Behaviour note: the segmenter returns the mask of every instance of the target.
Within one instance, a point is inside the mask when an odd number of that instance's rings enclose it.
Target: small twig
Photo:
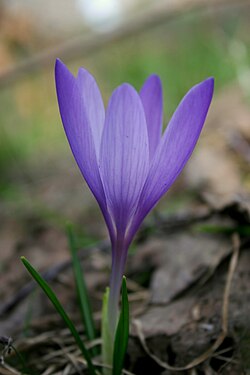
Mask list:
[[[228,308],[231,285],[234,273],[237,265],[240,247],[240,240],[238,234],[234,233],[232,237],[233,248],[233,252],[229,266],[228,276],[227,279],[225,288],[223,301],[222,316],[222,330],[225,334],[226,335],[227,334],[228,320]]]
[[[4,364],[4,360],[6,355],[10,354],[12,347],[13,341],[11,337],[4,336],[0,336],[0,344],[3,345],[3,349],[0,358],[0,364],[2,365]]]
[[[2,369],[4,369],[8,371],[9,372],[2,372],[2,371],[1,369],[1,374],[4,375],[22,375],[22,373],[16,370],[10,366],[5,363],[6,364],[2,364]]]
[[[224,362],[225,362],[225,364],[229,363],[238,364],[239,362],[239,361],[232,358],[230,358],[223,356],[219,355],[215,355],[212,357],[220,360]]]
[[[232,345],[231,347],[227,347],[226,349],[221,349],[223,350],[216,351],[216,353],[214,353],[213,357],[217,357],[216,358],[222,355],[223,354],[225,354],[233,350],[233,349]]]
[[[77,363],[77,359],[74,356],[74,355],[64,348],[64,347],[59,340],[55,340],[53,341],[57,342],[58,346],[61,348],[62,352],[63,353],[65,357],[67,357],[69,361],[75,369],[76,371],[80,373],[81,370],[80,369]]]
[[[45,370],[46,371],[41,374],[42,375],[49,375],[53,374],[54,370],[55,372],[56,366],[51,366],[49,367]]]
[[[129,295],[129,302],[135,302],[140,301],[144,302],[145,301],[149,301],[149,296],[150,294],[148,290],[141,290],[143,291],[136,292]]]
[[[108,369],[112,370],[112,366],[98,362],[99,361],[93,361],[93,363],[96,367],[105,368],[103,369]],[[135,374],[127,370],[123,369],[122,372],[122,374],[127,375],[135,375]],[[79,359],[78,357],[78,362],[83,363],[84,363],[84,360],[81,356]]]
[[[240,241],[238,235],[234,234],[232,238],[233,244],[233,253],[231,257],[226,283],[224,291],[222,310],[222,331],[212,346],[208,350],[185,366],[181,367],[174,367],[163,361],[151,352],[147,346],[145,338],[143,334],[142,325],[140,321],[136,320],[133,322],[135,326],[139,340],[145,352],[161,367],[171,371],[182,371],[189,370],[193,368],[207,360],[218,348],[222,343],[227,335],[228,319],[228,312],[229,298],[231,286],[232,281],[237,264],[238,260],[240,245]]]
[[[151,28],[156,27],[169,21],[174,19],[188,11],[196,10],[204,14],[209,11],[218,13],[220,11],[231,10],[234,8],[244,7],[249,5],[249,0],[210,0],[209,2],[197,0],[183,0],[174,2],[163,1],[161,6],[153,6],[147,10],[140,12],[137,16],[130,19],[119,26],[114,30],[101,33],[93,33],[87,36],[80,36],[55,46],[52,48],[43,52],[40,52],[16,65],[12,66],[0,73],[0,86],[13,84],[22,77],[33,72],[42,67],[51,67],[52,62],[58,57],[68,60],[88,55],[103,48],[105,48],[115,42],[119,42],[124,39],[143,32]]]
[[[5,303],[0,307],[0,317],[9,312],[19,303],[25,299],[37,286],[37,285],[34,281],[30,281],[25,285],[12,297]],[[42,277],[47,281],[53,281],[57,277],[59,273],[61,273],[69,268],[72,264],[71,259],[62,262],[50,268],[46,271],[41,273]],[[106,240],[100,242],[94,247],[89,247],[81,249],[78,253],[79,259],[84,259],[88,257],[90,253],[92,253],[95,251],[106,251],[109,247],[109,242]]]

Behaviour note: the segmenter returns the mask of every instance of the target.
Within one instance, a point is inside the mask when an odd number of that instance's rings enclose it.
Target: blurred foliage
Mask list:
[[[181,98],[190,87],[209,76],[214,76],[216,83],[216,91],[237,78],[237,62],[232,55],[230,47],[232,40],[236,39],[241,41],[246,49],[245,63],[250,64],[250,48],[248,16],[242,14],[238,17],[234,15],[221,16],[216,18],[207,16],[198,17],[196,13],[189,13],[173,21],[169,22],[152,30],[148,30],[141,34],[120,42],[114,43],[86,57],[67,65],[75,74],[80,65],[86,67],[96,78],[103,94],[105,103],[115,87],[125,81],[129,82],[139,89],[148,75],[154,73],[158,74],[161,78],[163,83],[165,104],[165,122],[171,115]],[[8,183],[14,165],[14,176],[25,176],[25,162],[38,161],[50,155],[55,155],[64,152],[69,152],[63,132],[57,106],[52,69],[48,71],[40,71],[18,82],[12,86],[1,89],[0,94],[1,110],[0,115],[0,170],[1,176],[0,193],[3,197],[9,194]],[[14,191],[10,189],[11,195]]]

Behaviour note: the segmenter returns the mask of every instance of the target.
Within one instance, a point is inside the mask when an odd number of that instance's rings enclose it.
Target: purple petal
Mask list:
[[[108,205],[119,233],[124,232],[128,221],[134,211],[138,199],[145,181],[148,170],[148,159],[149,157],[147,128],[142,104],[139,96],[132,86],[124,84],[115,90],[110,100],[106,115],[106,119],[103,132],[100,155],[100,169]]]
[[[159,77],[155,75],[151,75],[145,82],[140,92],[140,96],[142,101],[146,117],[149,141],[149,150],[150,160],[152,159],[156,149],[160,141],[161,137],[163,116],[163,102],[162,89],[161,82]]]
[[[88,119],[77,80],[60,60],[56,60],[55,73],[56,87],[59,107],[62,120],[64,127],[72,152],[79,167],[87,183],[97,200],[107,221],[108,218],[105,212],[106,204],[105,196],[97,162],[95,148],[92,134]]]
[[[91,74],[87,70],[80,68],[78,73],[77,80],[82,97],[83,105],[84,103],[85,112],[88,118],[92,133],[96,152],[97,160],[99,159],[99,155],[101,139],[104,124],[105,116],[105,111],[101,94],[95,80]]]
[[[131,226],[130,235],[132,237],[138,228],[143,219],[167,190],[168,190],[184,167],[190,157],[198,139],[201,131],[209,108],[213,93],[214,82],[213,78],[209,78],[191,89],[182,100],[175,112],[163,136],[152,161],[146,182],[142,191],[138,205],[138,209]]]

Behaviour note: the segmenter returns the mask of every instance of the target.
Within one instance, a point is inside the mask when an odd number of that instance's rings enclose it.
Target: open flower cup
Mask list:
[[[119,310],[119,299],[121,283],[126,261],[128,249],[134,236],[145,217],[167,191],[173,183],[189,159],[199,137],[212,99],[214,82],[213,78],[209,78],[193,87],[182,100],[172,117],[166,129],[162,135],[163,119],[163,102],[161,81],[158,76],[152,75],[146,80],[139,93],[129,84],[125,83],[116,88],[110,99],[106,111],[98,87],[92,75],[81,67],[76,78],[61,61],[57,59],[55,71],[57,94],[61,117],[68,140],[75,159],[84,178],[95,197],[100,207],[108,229],[112,247],[112,268],[110,282],[110,292],[108,310],[108,318],[111,335],[113,337],[116,328]]]

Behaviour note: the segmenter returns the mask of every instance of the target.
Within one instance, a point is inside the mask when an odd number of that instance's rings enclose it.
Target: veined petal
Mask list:
[[[163,101],[162,88],[160,78],[156,75],[151,75],[145,82],[141,89],[140,94],[144,109],[146,118],[148,132],[149,144],[149,155],[151,160],[160,141],[161,137],[163,116]]]
[[[101,139],[104,124],[105,116],[105,111],[103,102],[100,91],[94,78],[86,69],[80,68],[78,72],[77,80],[82,97],[83,105],[84,103],[85,112],[89,120],[89,124],[91,128],[97,157],[97,160],[99,160],[99,156]]]
[[[190,157],[198,139],[204,123],[211,101],[213,93],[214,82],[213,78],[210,78],[193,87],[185,96],[182,100],[171,119],[157,149],[151,164],[147,179],[141,194],[138,204],[138,208],[131,226],[129,237],[133,236],[144,218],[162,196],[171,186],[183,168]]]
[[[93,138],[85,108],[76,78],[72,74],[60,60],[56,61],[55,71],[56,87],[59,107],[62,120],[64,127],[72,152],[79,167],[86,181],[101,207],[103,210],[106,205],[106,201],[97,163],[95,148]]]
[[[100,169],[108,206],[114,221],[119,232],[125,231],[127,223],[133,212],[145,181],[147,175],[149,162],[148,137],[145,117],[143,107],[139,96],[132,86],[127,84],[123,84],[115,90],[110,100],[107,110],[101,145],[100,158]]]

